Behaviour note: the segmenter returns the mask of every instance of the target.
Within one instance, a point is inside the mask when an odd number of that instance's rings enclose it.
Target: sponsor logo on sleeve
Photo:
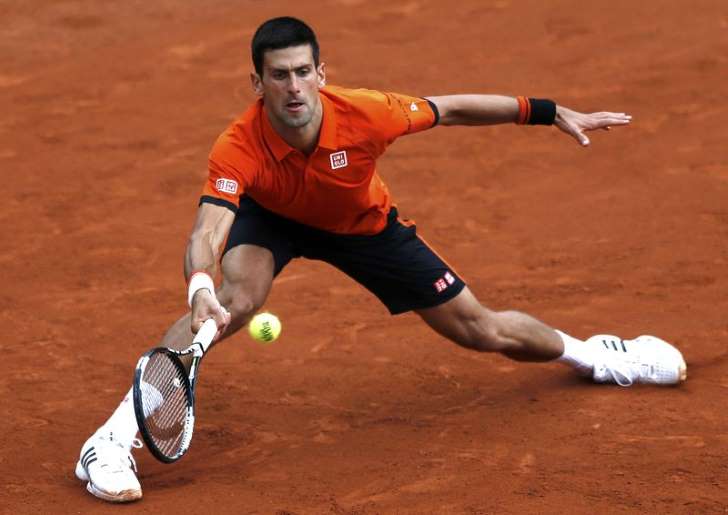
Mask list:
[[[238,190],[238,184],[235,180],[221,178],[216,180],[215,186],[218,192],[228,194],[236,194]]]
[[[330,154],[330,161],[332,170],[346,167],[348,165],[348,161],[346,151],[341,151]]]

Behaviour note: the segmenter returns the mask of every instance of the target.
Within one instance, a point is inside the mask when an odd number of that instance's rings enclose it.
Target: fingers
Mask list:
[[[620,126],[627,125],[632,121],[632,116],[624,113],[599,112],[586,115],[581,119],[576,122],[579,132],[595,130],[599,129],[609,131],[612,126]],[[588,145],[588,138],[586,138],[586,144],[583,138],[578,138],[581,144],[584,146]]]
[[[557,128],[573,137],[580,145],[584,146],[588,146],[590,142],[588,138],[583,132],[581,128],[571,120],[564,116],[556,117],[555,124]]]
[[[215,340],[218,340],[224,333],[231,322],[231,313],[224,307],[220,304],[220,311],[221,319],[217,321],[218,327],[218,332],[216,333]]]
[[[554,123],[560,129],[570,135],[579,142],[580,145],[585,147],[590,145],[590,141],[584,132],[600,129],[609,131],[614,126],[619,126],[628,125],[632,120],[632,116],[625,113],[603,112],[598,112],[587,114],[579,113],[559,106],[556,119]]]
[[[589,138],[582,132],[578,130],[574,136],[580,144],[580,145],[585,147],[589,146],[590,142]]]
[[[585,125],[588,130],[599,129],[615,125],[626,125],[630,123],[632,119],[632,116],[625,113],[599,112],[601,113],[594,113],[587,115],[587,119]]]
[[[626,113],[604,112],[597,112],[586,115],[598,118],[611,118],[626,119],[631,120],[633,116]]]
[[[569,123],[562,128],[575,139],[578,141],[581,146],[587,146],[590,144],[590,140],[578,126]]]
[[[211,312],[208,314],[207,319],[214,319],[218,329],[216,333],[215,337],[213,341],[217,340],[225,331],[230,323],[231,319],[231,315],[229,311],[225,308],[218,302]]]
[[[200,329],[201,325],[208,319],[214,319],[218,328],[215,340],[223,333],[231,321],[231,314],[222,306],[218,300],[208,292],[207,294],[200,294],[195,296],[193,300],[191,319],[191,331],[196,334]]]
[[[590,142],[589,138],[585,135],[583,131],[574,126],[568,126],[567,132],[574,137],[581,146],[589,146]]]

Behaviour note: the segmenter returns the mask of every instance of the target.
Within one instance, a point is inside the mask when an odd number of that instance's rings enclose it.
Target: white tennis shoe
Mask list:
[[[687,366],[680,351],[670,344],[654,336],[643,335],[631,340],[624,340],[614,335],[597,335],[588,339],[585,344],[593,346],[595,361],[593,372],[593,380],[598,383],[614,383],[626,387],[636,383],[670,385],[678,384],[687,378]]]
[[[114,439],[112,433],[104,434],[99,431],[90,437],[82,447],[79,460],[76,466],[75,473],[78,479],[82,481],[87,481],[87,490],[95,496],[110,502],[128,502],[142,498],[142,492],[140,484],[136,476],[136,464],[131,454],[131,447],[139,448],[143,445],[138,439],[134,439],[129,447]]]

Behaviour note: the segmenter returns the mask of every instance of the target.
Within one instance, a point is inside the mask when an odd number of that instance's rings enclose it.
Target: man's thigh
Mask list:
[[[234,316],[245,317],[263,305],[272,285],[273,278],[296,256],[285,222],[260,206],[248,197],[242,197],[239,208],[224,247],[222,261],[223,284],[218,295],[220,302],[230,309]]]
[[[237,303],[248,303],[257,307],[262,306],[271,288],[275,270],[274,257],[270,250],[256,245],[242,244],[234,247],[224,254],[222,261],[222,274],[223,280],[222,285],[218,292],[218,298],[223,305],[229,307]]]
[[[264,209],[249,197],[243,196],[226,241],[223,252],[223,266],[227,262],[231,272],[238,276],[244,271],[233,268],[230,264],[250,259],[262,259],[266,256],[273,258],[273,277],[277,276],[291,260],[299,255],[295,250],[291,238],[291,234],[294,230],[294,224]],[[228,253],[241,246],[251,246],[268,251],[269,256],[265,252],[258,254],[257,252],[244,249],[236,254],[235,260],[227,259]]]

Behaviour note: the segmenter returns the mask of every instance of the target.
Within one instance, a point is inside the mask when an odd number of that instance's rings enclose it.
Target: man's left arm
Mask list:
[[[591,113],[581,113],[556,104],[550,100],[494,95],[450,95],[426,98],[435,105],[439,113],[439,125],[490,125],[508,123],[555,125],[561,130],[575,138],[583,146],[587,146],[591,142],[584,132],[600,129],[608,130],[612,126],[628,125],[633,117],[624,113],[601,112]]]

